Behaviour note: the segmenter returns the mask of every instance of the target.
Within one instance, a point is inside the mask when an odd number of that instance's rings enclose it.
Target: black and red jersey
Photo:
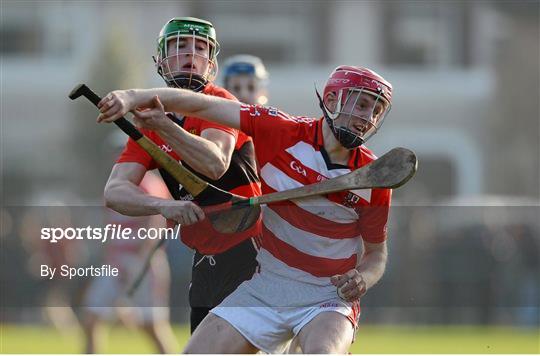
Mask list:
[[[219,188],[241,196],[248,197],[261,195],[261,189],[256,167],[255,154],[252,139],[243,132],[193,117],[179,118],[170,113],[171,118],[191,134],[200,135],[205,130],[210,128],[222,130],[234,136],[236,141],[229,168],[220,179],[214,180],[194,171],[177,153],[173,152],[170,146],[156,133],[150,130],[142,129],[140,131],[176,160],[181,161],[184,166],[203,179]],[[260,224],[256,224],[253,228],[238,234],[222,234],[213,229],[208,219],[194,225],[181,227],[181,238],[186,245],[197,250],[200,254],[217,254],[225,251],[246,239],[259,234]],[[125,148],[116,163],[133,162],[141,164],[149,170],[158,168],[173,198],[180,200],[196,200],[164,170],[160,168],[156,161],[133,140],[129,139]],[[227,98],[233,100],[237,99],[224,89],[209,83],[203,90],[204,94]]]

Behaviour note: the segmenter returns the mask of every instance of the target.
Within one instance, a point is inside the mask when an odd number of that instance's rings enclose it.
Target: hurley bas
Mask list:
[[[86,267],[71,267],[68,265],[62,265],[59,272],[59,276],[70,279],[81,277],[117,277],[119,274],[119,269],[110,265],[102,265],[98,267],[93,265]],[[40,265],[40,271],[41,277],[46,277],[51,280],[55,277],[58,268],[45,265]]]

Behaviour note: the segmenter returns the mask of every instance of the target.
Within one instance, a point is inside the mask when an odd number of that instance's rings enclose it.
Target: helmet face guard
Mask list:
[[[206,21],[193,18],[174,18],[163,27],[158,38],[157,55],[155,59],[157,70],[168,86],[189,89],[197,91],[202,90],[207,82],[214,80],[218,71],[217,57],[219,47],[212,24]]]
[[[328,93],[335,94],[335,107],[332,111],[326,106],[318,93],[317,94],[323,114],[336,139],[347,149],[353,149],[363,144],[378,131],[391,108],[392,86],[376,73],[364,68],[342,66],[337,68],[331,75],[325,87],[325,99]]]

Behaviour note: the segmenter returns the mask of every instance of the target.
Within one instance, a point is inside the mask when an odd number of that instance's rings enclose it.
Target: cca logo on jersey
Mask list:
[[[298,164],[296,161],[291,161],[290,165],[291,169],[292,169],[300,174],[301,174],[306,177],[307,177],[307,173],[305,169],[299,165]]]

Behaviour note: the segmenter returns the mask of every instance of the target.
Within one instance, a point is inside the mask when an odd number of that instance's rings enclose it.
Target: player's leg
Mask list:
[[[239,332],[230,324],[225,320],[215,315],[210,313],[197,328],[192,336],[183,352],[189,354],[193,353],[198,354],[227,354],[231,353],[238,354],[243,354],[256,353],[258,350]]]
[[[166,354],[178,353],[179,346],[172,330],[169,320],[169,307],[143,307],[143,316],[142,327],[145,332],[151,339],[159,353]]]
[[[294,337],[291,341],[285,352],[287,354],[301,354],[302,352],[302,350],[300,346],[299,339],[298,337]]]
[[[303,353],[312,354],[330,354],[347,353],[354,337],[354,329],[350,320],[345,316],[337,312],[322,312],[302,328],[297,336]]]
[[[211,309],[212,308],[202,307],[192,307],[190,311],[190,329],[191,334],[193,334],[198,325],[201,323],[208,314]]]
[[[178,352],[179,347],[171,327],[168,322],[160,321],[156,321],[151,323],[147,323],[143,325],[143,329],[146,333],[151,339],[153,343],[157,347],[158,353],[165,354],[172,354]]]
[[[107,331],[104,324],[114,317],[114,312],[113,303],[118,290],[118,283],[115,277],[94,278],[86,291],[83,303],[84,309],[82,321],[85,337],[85,353],[97,353],[104,352],[104,348],[106,341]]]
[[[193,260],[191,280],[189,290],[190,320],[190,324],[191,334],[192,334],[208,313],[212,306],[211,292],[213,288],[210,276],[212,267],[205,256],[195,252]]]
[[[192,271],[192,279],[189,294],[189,299],[191,308],[190,319],[191,331],[192,335],[196,328],[208,314],[211,309],[219,304],[239,286],[243,282],[250,279],[255,272],[258,265],[256,259],[257,251],[251,239],[249,239],[220,254],[210,256],[206,256],[196,252],[194,256]]]
[[[169,265],[165,252],[162,250],[157,250],[153,257],[147,277],[143,280],[138,291],[135,293],[133,301],[139,305],[142,328],[152,340],[159,353],[178,353],[179,347],[171,327],[169,320],[169,288],[170,284]]]
[[[102,323],[99,315],[90,311],[86,311],[83,320],[82,324],[84,332],[85,338],[85,354],[92,354],[104,352],[105,337],[106,337],[103,323]]]

